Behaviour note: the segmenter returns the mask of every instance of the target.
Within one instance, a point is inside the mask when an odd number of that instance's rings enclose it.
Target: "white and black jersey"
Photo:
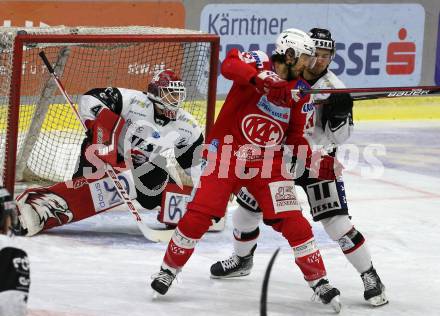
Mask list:
[[[342,144],[351,136],[353,129],[353,124],[352,115],[349,115],[346,120],[337,126],[330,126],[330,122],[323,117],[323,104],[316,104],[315,107],[316,123],[312,139],[314,144],[323,146],[325,148],[331,150],[338,145]],[[328,70],[312,85],[312,89],[328,89],[345,88],[344,84],[332,71]],[[328,94],[316,94],[313,100],[326,100],[330,95]]]
[[[25,251],[15,247],[8,236],[0,234],[0,316],[8,316],[12,315],[17,316],[24,316],[27,312],[27,304],[30,282],[30,276],[29,261]]]
[[[99,88],[91,90],[80,98],[79,107],[79,112],[83,121],[96,119],[96,115],[103,106],[107,107],[124,119],[126,123],[118,141],[118,152],[122,155],[128,149],[135,149],[139,154],[144,155],[144,161],[154,161],[156,156],[164,154],[170,150],[174,150],[176,154],[176,159],[183,169],[191,167],[192,154],[191,147],[194,145],[199,146],[203,141],[203,137],[202,132],[196,121],[192,115],[183,109],[178,110],[175,121],[156,114],[153,103],[156,102],[152,96],[146,93],[140,91],[122,88]]]
[[[171,172],[166,166],[167,162],[166,157],[174,156],[180,166],[188,174],[200,164],[200,150],[204,140],[202,132],[195,119],[191,114],[181,108],[177,111],[175,121],[157,113],[154,105],[155,99],[153,95],[135,90],[120,88],[96,88],[84,94],[79,100],[79,113],[83,121],[95,119],[101,108],[105,106],[120,116],[126,121],[118,141],[118,154],[122,157],[130,151],[133,163],[133,173],[145,187],[152,191],[168,182],[174,182],[170,176]],[[135,180],[138,201],[146,208],[151,209],[159,205],[161,200],[161,194],[150,194],[146,195],[139,191]],[[81,176],[83,167],[93,167],[85,161],[84,155],[87,139],[83,144],[82,153],[78,169],[73,177]]]

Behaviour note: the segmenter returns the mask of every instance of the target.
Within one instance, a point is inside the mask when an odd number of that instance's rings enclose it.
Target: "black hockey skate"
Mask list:
[[[316,285],[312,287],[314,294],[313,298],[318,297],[320,301],[324,304],[330,304],[333,309],[338,313],[340,312],[342,306],[340,300],[340,291],[336,288],[330,285],[328,280],[324,279],[321,279]]]
[[[165,269],[161,268],[161,271],[157,274],[153,276],[153,280],[150,286],[154,289],[153,290],[162,295],[166,294],[176,276],[174,273],[167,269]]]
[[[385,291],[385,287],[381,281],[376,271],[373,266],[368,270],[360,275],[364,284],[364,297],[371,305],[376,306],[380,306],[388,303],[388,299],[386,298]]]
[[[219,261],[212,265],[210,269],[211,274],[211,278],[217,279],[226,278],[239,277],[249,275],[253,266],[253,252],[245,257],[241,257],[234,254],[226,260]]]

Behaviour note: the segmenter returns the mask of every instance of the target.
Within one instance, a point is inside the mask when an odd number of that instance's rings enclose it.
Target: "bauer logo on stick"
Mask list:
[[[416,90],[408,91],[396,91],[390,92],[388,96],[390,97],[394,97],[413,96],[429,95],[429,90],[415,89]]]

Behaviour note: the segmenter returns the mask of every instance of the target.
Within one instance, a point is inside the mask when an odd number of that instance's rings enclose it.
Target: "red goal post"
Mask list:
[[[214,122],[219,45],[219,36],[195,31],[176,29],[144,27],[96,28],[84,27],[27,28],[26,29],[0,28],[0,171],[5,186],[13,193],[15,181],[44,181],[53,182],[64,181],[70,178],[78,156],[81,142],[84,137],[80,125],[56,88],[37,54],[42,48],[54,64],[55,70],[75,103],[81,94],[93,88],[110,86],[128,88],[145,91],[149,81],[158,70],[172,68],[181,76],[186,85],[188,98],[184,106],[207,131]]]

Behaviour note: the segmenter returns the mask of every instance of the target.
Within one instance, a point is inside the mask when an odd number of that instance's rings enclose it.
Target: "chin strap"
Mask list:
[[[178,111],[173,111],[166,109],[162,102],[153,97],[149,97],[149,100],[153,103],[154,115],[154,119],[156,123],[162,125],[162,126],[168,124],[169,121],[175,121],[176,119],[176,112]]]

